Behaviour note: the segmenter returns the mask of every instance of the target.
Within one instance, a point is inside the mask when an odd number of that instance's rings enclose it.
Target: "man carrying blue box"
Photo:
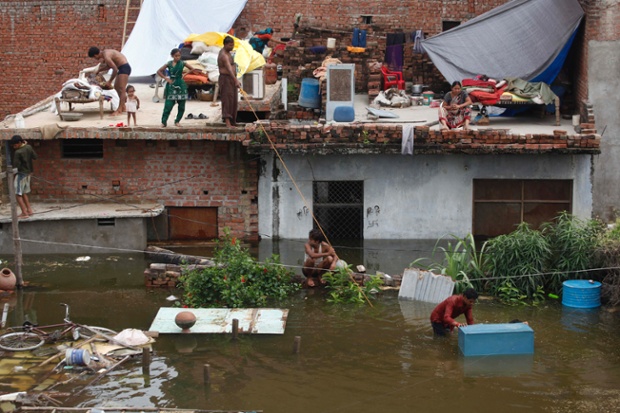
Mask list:
[[[472,311],[473,305],[478,297],[478,293],[472,288],[468,288],[460,295],[454,295],[448,298],[436,306],[431,315],[430,320],[435,336],[444,336],[456,327],[475,324]],[[466,324],[459,323],[454,319],[462,314],[465,314]]]

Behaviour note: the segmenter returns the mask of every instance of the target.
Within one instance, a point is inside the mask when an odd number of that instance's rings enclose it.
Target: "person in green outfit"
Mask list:
[[[10,144],[13,148],[14,152],[13,159],[13,166],[17,169],[17,173],[14,178],[15,193],[17,201],[22,211],[18,218],[23,219],[28,218],[34,214],[33,210],[29,202],[28,193],[30,193],[30,177],[33,172],[33,160],[37,160],[37,154],[29,144],[19,135],[14,135],[10,140]]]
[[[164,109],[162,116],[162,127],[166,127],[168,119],[175,104],[178,104],[177,113],[175,120],[175,126],[180,126],[180,122],[185,111],[185,105],[187,98],[187,86],[183,78],[183,71],[185,67],[195,73],[203,73],[198,69],[194,68],[190,65],[181,60],[181,52],[178,48],[174,48],[170,54],[173,59],[161,67],[156,73],[167,82],[164,93],[165,102]],[[166,68],[168,71],[168,75],[165,74]]]

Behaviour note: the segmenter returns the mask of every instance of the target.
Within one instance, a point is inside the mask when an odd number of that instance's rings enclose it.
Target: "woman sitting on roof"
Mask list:
[[[441,125],[441,129],[453,129],[461,127],[466,131],[469,127],[471,111],[469,106],[473,103],[466,92],[462,90],[462,84],[458,81],[454,81],[451,86],[451,91],[444,96],[444,100],[439,109],[439,121]]]

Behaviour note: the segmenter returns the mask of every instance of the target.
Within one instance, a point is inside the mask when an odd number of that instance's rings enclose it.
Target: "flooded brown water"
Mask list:
[[[383,293],[371,307],[336,306],[326,303],[323,291],[305,289],[280,306],[290,309],[285,334],[276,336],[243,336],[236,342],[223,335],[160,336],[155,344],[150,376],[143,376],[140,360],[132,361],[66,403],[78,406],[131,406],[237,410],[261,410],[274,413],[295,412],[356,413],[413,411],[440,412],[455,410],[466,412],[618,412],[620,403],[620,315],[601,310],[587,311],[571,310],[552,300],[539,307],[508,307],[491,300],[479,300],[474,312],[477,322],[506,322],[515,318],[528,321],[535,332],[535,352],[534,356],[465,358],[459,354],[456,334],[448,339],[433,339],[429,321],[432,305],[398,300],[396,292]],[[148,291],[143,286],[143,271],[149,263],[140,255],[92,256],[89,262],[75,262],[76,256],[25,257],[25,279],[31,282],[21,295],[11,298],[14,308],[9,317],[9,325],[19,324],[25,316],[42,324],[59,322],[63,314],[60,302],[69,303],[74,321],[121,330],[125,328],[148,329],[159,307],[170,305],[164,298],[177,291]],[[211,385],[203,384],[203,364],[211,365]],[[302,336],[301,353],[295,356],[292,351],[294,336]]]

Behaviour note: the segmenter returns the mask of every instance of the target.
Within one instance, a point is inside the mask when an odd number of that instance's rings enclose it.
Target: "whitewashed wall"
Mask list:
[[[590,218],[592,213],[592,186],[591,173],[592,155],[426,155],[422,156],[384,155],[350,155],[304,156],[290,155],[283,158],[303,196],[302,197],[278,160],[274,163],[273,156],[266,157],[266,168],[259,181],[259,231],[261,235],[286,239],[305,239],[312,226],[312,182],[316,180],[364,180],[364,239],[437,239],[447,234],[463,237],[472,231],[473,202],[473,179],[573,179],[573,214],[581,218]],[[366,213],[369,206],[373,212]]]

